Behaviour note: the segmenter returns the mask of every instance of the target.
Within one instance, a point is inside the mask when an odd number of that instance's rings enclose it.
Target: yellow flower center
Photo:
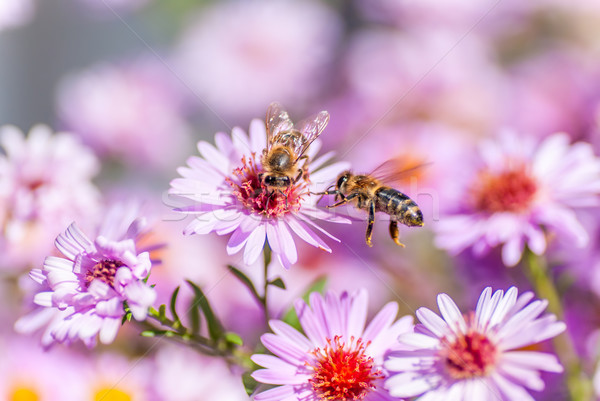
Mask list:
[[[111,388],[104,389],[99,389],[94,396],[93,401],[131,401],[134,399],[129,394],[119,389]]]
[[[25,387],[14,388],[8,399],[10,401],[39,401],[40,399],[37,392],[31,388]]]

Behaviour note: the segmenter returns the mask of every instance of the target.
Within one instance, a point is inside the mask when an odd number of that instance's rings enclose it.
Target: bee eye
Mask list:
[[[336,185],[339,189],[347,180],[347,176],[346,175],[342,175],[338,180]]]

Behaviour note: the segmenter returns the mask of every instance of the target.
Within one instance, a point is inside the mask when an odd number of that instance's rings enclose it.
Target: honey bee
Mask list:
[[[267,146],[263,153],[261,161],[264,171],[260,176],[260,180],[268,189],[282,191],[292,185],[305,175],[306,171],[305,167],[308,157],[305,153],[309,146],[323,131],[329,121],[329,113],[324,110],[295,124],[291,120],[288,114],[279,103],[275,102],[269,105],[266,115]],[[304,163],[300,167],[300,161],[304,159]]]
[[[368,246],[372,246],[372,233],[376,212],[383,212],[390,216],[389,232],[392,239],[397,245],[405,247],[399,240],[398,222],[408,226],[423,226],[423,215],[417,204],[405,194],[382,183],[392,181],[407,171],[399,173],[391,171],[391,175],[382,173],[393,166],[395,161],[391,160],[384,163],[369,174],[357,175],[348,170],[339,175],[334,189],[329,189],[316,195],[335,195],[335,203],[326,207],[333,208],[351,202],[358,208],[368,212],[368,224],[366,232],[366,242]]]

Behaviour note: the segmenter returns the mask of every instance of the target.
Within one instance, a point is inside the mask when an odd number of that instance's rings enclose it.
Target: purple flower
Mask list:
[[[91,150],[81,145],[73,135],[65,133],[53,134],[49,127],[42,125],[33,126],[27,138],[16,126],[7,125],[0,128],[0,145],[5,153],[0,155],[0,263],[3,268],[22,268],[28,265],[39,265],[52,248],[52,241],[60,231],[74,219],[87,219],[97,211],[99,203],[99,192],[90,181],[99,169],[99,163]]]
[[[296,262],[298,257],[292,233],[311,245],[331,253],[330,247],[319,237],[318,232],[337,240],[313,222],[314,218],[338,223],[349,221],[316,207],[318,196],[311,196],[310,192],[322,192],[348,165],[344,163],[335,163],[315,172],[333,156],[331,152],[313,160],[320,147],[317,139],[306,152],[310,161],[308,167],[310,180],[300,180],[281,193],[268,190],[258,177],[263,170],[259,160],[266,145],[266,127],[261,120],[256,119],[251,122],[249,138],[240,128],[233,128],[231,137],[223,133],[215,134],[216,147],[202,140],[197,146],[202,157],[193,156],[187,160],[188,167],[182,167],[177,170],[182,177],[172,180],[170,193],[192,200],[195,204],[175,209],[182,212],[194,214],[196,218],[184,229],[184,234],[204,234],[215,232],[219,235],[231,234],[227,247],[228,254],[234,254],[244,249],[244,262],[250,266],[259,258],[266,240],[282,265],[287,269]]]
[[[254,362],[266,368],[255,371],[252,375],[257,381],[280,386],[256,395],[254,400],[261,401],[297,400],[308,401],[331,400],[394,400],[382,387],[382,382],[388,374],[382,366],[384,355],[395,345],[397,336],[412,329],[412,318],[407,316],[395,321],[399,306],[393,302],[384,306],[365,329],[367,313],[367,292],[363,290],[353,294],[343,293],[339,296],[329,291],[325,297],[313,292],[310,297],[310,307],[302,300],[296,301],[295,307],[304,335],[282,321],[273,320],[269,323],[275,334],[264,334],[261,338],[263,345],[275,355],[256,354],[251,357]]]
[[[497,140],[484,143],[480,152],[483,163],[460,193],[463,198],[454,200],[459,207],[454,214],[443,216],[436,226],[437,235],[436,242],[439,247],[458,253],[470,246],[476,254],[482,254],[494,247],[502,245],[502,259],[505,265],[512,266],[519,262],[525,245],[538,255],[545,252],[547,245],[546,231],[575,243],[580,248],[588,243],[588,235],[578,220],[575,209],[600,205],[600,160],[594,155],[591,145],[581,142],[571,144],[567,134],[553,134],[537,145],[533,139],[506,131]]]
[[[30,332],[47,323],[47,329],[42,341],[48,347],[52,342],[71,343],[80,338],[89,348],[94,345],[98,334],[102,343],[109,343],[113,341],[125,313],[124,306],[125,301],[135,320],[145,320],[148,309],[156,299],[156,293],[145,281],[149,274],[152,264],[149,251],[141,252],[136,248],[136,241],[143,232],[144,223],[143,219],[128,219],[130,208],[118,207],[111,210],[103,224],[97,237],[92,241],[73,223],[65,232],[57,237],[55,244],[64,257],[48,256],[42,269],[34,269],[29,276],[41,286],[39,291],[34,297],[34,303],[41,307],[19,320],[16,324],[18,331]]]
[[[562,372],[562,367],[554,355],[520,349],[556,336],[565,330],[566,324],[557,321],[554,315],[539,316],[547,306],[547,300],[536,300],[530,303],[534,295],[528,291],[517,298],[518,290],[513,286],[505,293],[500,289],[493,294],[489,286],[481,294],[475,312],[464,316],[449,296],[445,294],[438,295],[438,305],[442,318],[427,308],[421,308],[416,312],[421,324],[416,325],[414,332],[401,335],[399,341],[403,349],[391,352],[384,365],[392,374],[385,384],[391,394],[400,397],[413,397],[422,396],[419,400],[473,400],[534,401],[527,389],[539,391],[545,388],[539,371]]]

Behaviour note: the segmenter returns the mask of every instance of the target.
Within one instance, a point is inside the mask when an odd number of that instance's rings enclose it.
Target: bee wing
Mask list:
[[[330,117],[328,111],[321,111],[321,112],[302,120],[295,125],[295,129],[302,134],[302,140],[295,144],[294,151],[298,159],[303,155],[313,141],[323,132],[329,121]]]
[[[269,106],[267,110],[265,122],[266,122],[267,140],[267,150],[270,150],[273,143],[275,143],[280,132],[288,131],[293,129],[294,125],[289,116],[288,112],[283,109],[282,105],[277,102],[272,102]]]
[[[417,165],[408,166],[402,163],[403,162],[395,157],[384,162],[375,168],[369,175],[387,184],[399,183],[406,180],[421,169],[432,164],[431,162],[416,164]]]

